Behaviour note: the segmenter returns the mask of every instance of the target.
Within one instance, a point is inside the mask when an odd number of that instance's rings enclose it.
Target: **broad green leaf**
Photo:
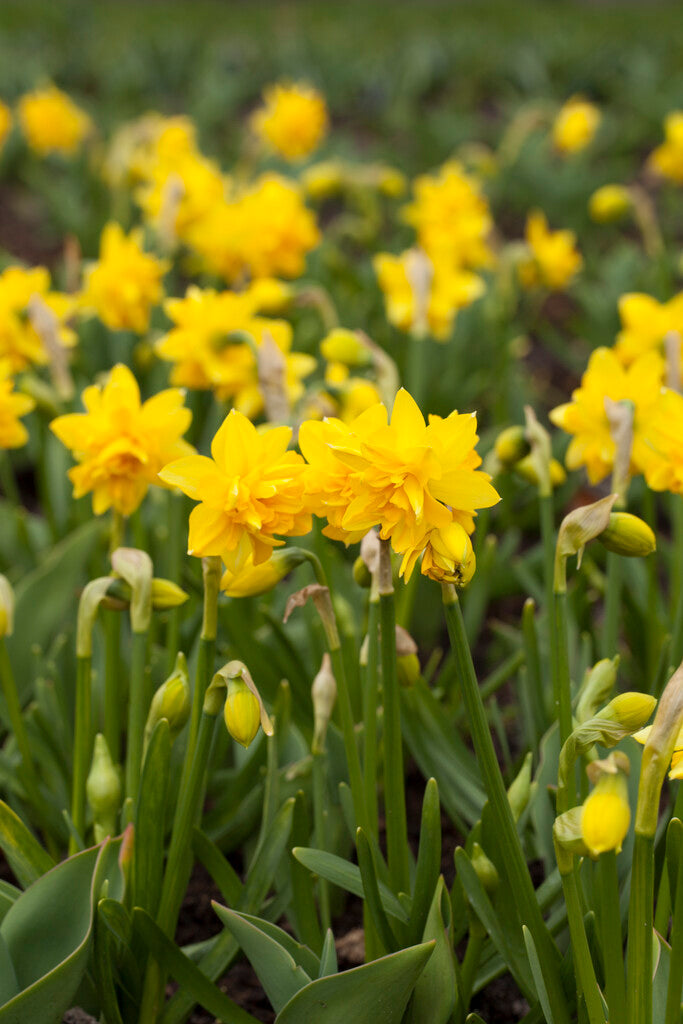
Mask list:
[[[251,924],[280,945],[290,954],[292,958],[310,977],[317,976],[320,966],[319,958],[310,948],[298,942],[291,935],[270,921],[239,911],[239,916]],[[226,908],[212,901],[213,909],[223,921],[222,913]]]
[[[206,977],[199,969],[164,933],[144,910],[136,908],[133,913],[133,924],[135,932],[140,934],[156,959],[180,985],[182,989],[193,996],[192,1003],[197,1002],[226,1024],[257,1024],[256,1019],[237,1005]]]
[[[351,1021],[355,1024],[400,1024],[411,994],[434,949],[435,943],[431,942],[402,950],[357,968],[312,982],[296,994],[276,1017],[276,1024],[346,1024]]]
[[[556,1024],[547,990],[546,984],[541,965],[533,938],[528,928],[523,925],[523,933],[525,945],[539,1001],[543,1010],[548,1024]]]
[[[145,754],[135,815],[135,836],[133,866],[133,905],[146,909],[153,917],[157,912],[161,889],[164,855],[164,824],[169,777],[171,743],[168,719],[162,718],[155,727]]]
[[[224,924],[234,936],[252,965],[275,1011],[279,1012],[296,993],[310,982],[311,978],[281,943],[263,931],[249,919],[226,908],[214,904],[214,909]]]
[[[450,903],[442,876],[438,881],[425,927],[423,938],[424,942],[435,941],[434,952],[417,982],[403,1024],[423,1024],[426,1020],[432,1024],[446,1024],[450,1019],[456,1001],[456,977],[451,944],[448,933],[450,921]]]
[[[95,898],[109,865],[112,843],[106,843],[76,855],[54,867],[41,877],[18,898],[3,920],[0,930],[13,964],[19,992],[0,1008],[0,1024],[58,1024],[69,1007],[86,970],[91,939]]]
[[[657,1022],[664,1021],[666,1017],[666,1008],[671,960],[671,946],[653,929],[653,964],[654,968],[652,996],[653,1000],[652,1021]]]
[[[10,954],[5,940],[0,931],[0,1006],[3,1005],[13,998],[20,992],[20,988]]]
[[[314,873],[323,877],[343,889],[362,898],[366,898],[359,868],[340,857],[331,853],[310,848],[296,847],[292,852],[297,859]],[[382,904],[386,913],[403,923],[408,923],[408,915],[395,895],[380,881],[378,887]]]
[[[0,800],[0,846],[16,878],[25,889],[56,865],[54,861],[38,842],[21,820],[8,805]]]

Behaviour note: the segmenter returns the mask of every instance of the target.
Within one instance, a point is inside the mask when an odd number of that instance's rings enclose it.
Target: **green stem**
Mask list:
[[[509,890],[514,899],[521,922],[528,927],[534,942],[544,974],[556,1024],[569,1024],[569,1013],[559,971],[560,958],[543,919],[527,866],[488,726],[485,710],[478,687],[459,602],[454,587],[445,586],[443,590],[444,609],[451,643],[455,657],[461,691],[466,708],[476,755],[496,829],[500,849],[502,853],[501,862]]]
[[[612,850],[604,853],[599,857],[598,866],[599,895],[601,906],[601,921],[602,947],[605,972],[605,992],[611,1021],[626,1021],[626,997],[623,955],[623,946],[616,853]]]
[[[373,836],[378,839],[377,765],[377,721],[378,675],[379,619],[379,596],[371,592],[369,605],[367,633],[367,658],[363,674],[363,719],[364,723],[363,740],[363,768],[365,788],[365,801]]]
[[[400,700],[396,661],[396,629],[394,591],[392,577],[390,541],[380,540],[380,567],[378,572],[381,643],[381,654],[384,718],[384,788],[388,867],[391,885],[396,893],[410,891],[410,871],[406,811]]]
[[[680,1024],[681,1018],[681,994],[683,987],[683,856],[679,856],[676,891],[676,896],[671,936],[671,950],[665,1019],[664,1024]]]
[[[602,1002],[584,926],[584,920],[575,872],[572,870],[561,876],[565,898],[575,969],[578,981],[583,994],[590,1024],[604,1024],[605,1020]],[[613,1016],[612,1021],[616,1022],[624,1019]]]
[[[91,657],[78,657],[77,665],[74,735],[71,818],[75,829],[79,836],[84,839],[85,833],[86,782],[92,756]],[[71,836],[69,844],[69,854],[77,853],[76,838]]]
[[[555,665],[557,644],[553,606],[554,584],[554,572],[556,537],[554,523],[554,509],[552,493],[545,495],[539,495],[539,507],[543,554],[543,567],[546,621],[550,649],[551,665]]]
[[[636,832],[633,852],[628,929],[627,976],[627,992],[628,1024],[652,1024],[652,958],[654,875],[654,837]]]
[[[559,725],[561,747],[572,733],[571,685],[569,663],[567,617],[567,597],[566,592],[555,592],[554,597],[554,610],[556,641],[556,654],[554,678],[554,691],[556,715]],[[574,806],[575,800],[569,806]]]
[[[121,680],[119,654],[121,638],[121,617],[118,611],[104,610],[105,646],[104,714],[104,734],[114,764],[118,764],[120,759],[121,725],[121,703],[120,694]]]
[[[22,503],[19,489],[9,451],[5,450],[0,455],[0,483],[5,498],[12,504],[20,507]]]
[[[144,729],[149,708],[150,697],[146,680],[146,664],[148,631],[132,633],[132,643],[127,733],[127,742],[125,772],[125,796],[135,802],[138,793],[142,761],[144,738]]]
[[[33,798],[38,792],[38,776],[31,749],[30,743],[22,713],[21,705],[4,637],[0,637],[0,681],[8,712],[10,724],[23,764],[27,781],[27,790]]]
[[[313,792],[314,832],[317,849],[324,851],[328,849],[327,829],[328,815],[326,789],[326,755],[325,751],[313,752]],[[318,885],[318,894],[321,925],[325,934],[331,925],[330,897],[329,882],[325,879],[319,876]]]
[[[603,657],[612,658],[617,653],[619,636],[619,621],[622,581],[622,567],[621,556],[613,552],[608,552],[606,561],[607,581],[603,638]]]
[[[182,563],[183,551],[186,546],[183,540],[184,507],[181,495],[170,492],[168,498],[169,526],[168,579],[180,585],[182,570]],[[171,609],[168,613],[166,642],[167,662],[167,671],[169,675],[173,670],[180,643],[180,633],[181,607]]]

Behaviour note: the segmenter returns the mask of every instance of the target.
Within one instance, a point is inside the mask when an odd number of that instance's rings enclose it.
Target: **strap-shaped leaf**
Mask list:
[[[434,951],[416,984],[404,1024],[422,1024],[427,1020],[432,1024],[445,1024],[450,1020],[456,997],[456,979],[452,948],[448,933],[450,922],[450,904],[443,877],[439,877],[425,927],[423,941],[435,940]]]
[[[56,865],[54,861],[11,808],[0,800],[0,846],[15,876],[25,889]]]
[[[295,847],[292,852],[296,858],[313,872],[352,894],[365,898],[365,894],[360,869],[342,858],[328,852],[309,848]],[[397,898],[386,885],[379,881],[378,885],[381,902],[386,913],[403,923],[408,923],[408,915]]]
[[[320,965],[318,977],[322,978],[337,973],[338,967],[334,937],[331,929],[328,929],[324,940],[322,952],[320,960]]]
[[[192,842],[194,853],[209,873],[216,884],[226,902],[232,905],[237,905],[242,898],[243,888],[240,878],[218,847],[205,833],[195,827],[193,831],[193,838]]]
[[[143,766],[135,815],[135,837],[133,867],[133,904],[146,910],[154,916],[157,911],[161,890],[164,850],[164,820],[168,787],[171,744],[168,719],[162,718],[156,725],[148,745]]]
[[[402,950],[357,968],[314,981],[298,992],[276,1017],[276,1024],[310,1024],[314,1021],[334,1024],[397,1024],[401,1022],[411,994],[434,949],[435,943],[431,942]]]
[[[528,928],[523,925],[523,933],[525,945],[539,1001],[548,1024],[556,1024],[541,965],[533,938]]]

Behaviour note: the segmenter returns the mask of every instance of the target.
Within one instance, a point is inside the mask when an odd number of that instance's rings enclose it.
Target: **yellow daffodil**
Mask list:
[[[337,419],[303,423],[299,433],[300,447],[309,464],[307,486],[315,513],[328,519],[326,535],[353,543],[374,526],[379,526],[381,539],[390,539],[395,551],[404,555],[401,571],[408,576],[434,530],[443,530],[458,522],[467,534],[473,532],[475,509],[489,507],[500,500],[487,474],[476,470],[482,461],[476,452],[476,416],[453,413],[445,419],[431,415],[427,426],[415,401],[403,388],[397,394],[390,422],[384,405],[378,402],[347,426]],[[453,541],[446,537],[444,547]]]
[[[50,362],[52,354],[49,350],[50,342],[71,348],[76,342],[76,334],[64,324],[75,310],[76,302],[74,298],[51,290],[49,272],[43,266],[28,269],[18,266],[9,266],[0,275],[0,359],[7,360],[12,372],[19,372],[31,365],[45,365]],[[36,321],[35,312],[36,304],[46,306],[55,319],[55,336],[49,340],[43,337],[35,325]]]
[[[655,172],[677,184],[683,184],[683,111],[675,111],[667,115],[664,123],[665,141],[652,152],[649,159],[649,165]]]
[[[4,103],[0,102],[0,150],[2,149],[11,131],[13,120],[10,108]]]
[[[21,97],[18,107],[19,123],[30,147],[37,153],[42,156],[52,153],[71,155],[77,151],[86,135],[91,131],[92,123],[88,115],[73,102],[69,96],[51,84],[46,88],[34,90]]]
[[[666,334],[670,331],[683,332],[683,291],[668,301],[661,303],[651,296],[643,293],[628,293],[621,296],[618,305],[622,328],[616,338],[615,351],[624,365],[628,365],[642,353],[652,350],[661,351]]]
[[[565,154],[581,151],[589,145],[594,137],[601,120],[601,113],[595,105],[578,96],[568,100],[560,110],[554,122],[552,132],[553,144],[558,151]]]
[[[431,532],[422,556],[421,573],[441,583],[452,583],[461,587],[466,585],[473,577],[476,566],[476,561],[470,537],[460,522],[455,520],[446,526]],[[415,551],[416,558],[419,552]]]
[[[216,164],[193,150],[181,151],[169,157],[159,157],[150,168],[144,183],[136,192],[136,196],[145,216],[165,242],[186,241],[192,227],[211,214],[215,205],[225,200],[227,192],[227,183]]]
[[[104,324],[113,330],[131,330],[141,334],[149,327],[151,309],[160,303],[163,293],[162,279],[169,266],[168,262],[143,252],[141,229],[135,229],[127,236],[119,224],[110,221],[104,228],[100,242],[100,259],[87,269],[82,296],[82,305],[87,309],[94,311]]]
[[[461,164],[456,161],[448,161],[436,174],[419,176],[413,184],[414,200],[403,209],[404,219],[415,228],[420,246],[434,262],[446,262],[454,266],[477,268],[491,266],[493,255],[488,242],[493,223],[488,204],[476,179],[465,172]]]
[[[670,768],[669,777],[672,781],[683,779],[683,729],[681,729],[675,742]],[[647,742],[653,726],[651,725],[646,727],[638,732],[633,734],[633,738],[643,745]]]
[[[683,396],[675,391],[667,389],[662,395],[647,423],[645,440],[646,454],[644,469],[645,478],[648,486],[657,491],[667,490],[679,494],[683,493]]]
[[[15,392],[10,363],[6,360],[0,360],[0,449],[20,448],[28,441],[28,433],[25,426],[20,422],[20,418],[28,414],[35,407],[35,402],[31,397]]]
[[[102,514],[111,507],[123,515],[130,515],[135,511],[144,497],[150,484],[159,484],[158,473],[167,462],[194,451],[182,438],[191,423],[191,413],[183,404],[183,393],[177,389],[165,390],[142,403],[137,383],[129,368],[120,364],[113,368],[104,386],[91,385],[84,390],[82,400],[87,412],[62,415],[50,423],[52,431],[72,453],[78,464],[69,471],[76,499],[92,491],[94,514]]]
[[[630,471],[634,474],[641,473],[650,462],[651,452],[647,439],[650,427],[650,420],[662,398],[662,384],[663,362],[655,352],[646,353],[625,369],[612,349],[600,348],[592,353],[579,388],[573,392],[571,402],[555,408],[550,414],[551,421],[573,437],[566,454],[566,466],[573,470],[585,465],[590,483],[596,484],[606,477],[612,469],[616,450],[605,407],[605,399],[631,402],[634,408],[633,431],[633,442]]]
[[[287,449],[293,432],[287,427],[273,427],[257,430],[246,417],[233,409],[228,415],[212,441],[210,457],[194,455],[172,462],[161,471],[160,478],[168,485],[177,487],[199,504],[190,514],[189,553],[198,556],[219,555],[230,572],[236,575],[247,565],[251,556],[255,567],[268,560],[274,547],[283,543],[277,536],[301,536],[311,529],[311,516],[304,499],[305,465],[300,455]]]
[[[485,286],[482,277],[440,259],[432,264],[432,274],[426,311],[429,330],[436,340],[447,341],[451,334],[458,310],[468,306],[483,294]],[[382,253],[374,256],[373,263],[380,287],[384,294],[388,321],[403,331],[409,331],[415,327],[418,304],[409,271],[412,249],[398,256]]]
[[[539,285],[557,291],[566,289],[582,266],[583,260],[576,246],[576,237],[573,231],[565,230],[551,231],[544,213],[538,210],[529,214],[526,226],[526,239],[531,258],[520,266],[520,276],[523,286],[530,288]]]
[[[631,209],[633,204],[631,194],[625,186],[618,184],[607,184],[597,189],[591,196],[589,202],[589,212],[592,219],[598,223],[608,223],[619,220]]]
[[[627,776],[616,768],[601,775],[592,791],[583,804],[581,814],[581,830],[582,838],[592,857],[597,857],[601,854],[613,850],[618,853],[629,828],[631,816],[628,794]]]
[[[265,88],[263,94],[263,106],[252,115],[251,126],[258,138],[269,148],[290,161],[297,161],[306,158],[317,148],[328,131],[328,118],[325,100],[319,92],[305,83],[278,83]]]

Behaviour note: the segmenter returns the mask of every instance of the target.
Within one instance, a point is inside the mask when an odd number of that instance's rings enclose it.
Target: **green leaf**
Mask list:
[[[0,1008],[0,1024],[57,1024],[69,1007],[85,973],[92,936],[93,913],[96,895],[105,876],[112,844],[106,843],[99,847],[87,850],[64,861],[43,875],[18,898],[3,920],[0,931],[15,969],[18,992]]]
[[[16,878],[24,888],[28,887],[53,867],[55,863],[16,814],[8,805],[0,800],[0,846]]]
[[[283,945],[258,927],[249,918],[214,904],[214,908],[219,917],[234,936],[252,965],[274,1009],[279,1012],[296,993],[311,981],[310,977]]]
[[[547,1024],[556,1024],[547,990],[546,985],[537,951],[532,935],[528,928],[524,924],[523,929],[524,940],[538,998],[546,1018]]]
[[[140,787],[135,814],[135,837],[133,867],[133,904],[146,910],[152,915],[156,914],[160,897],[164,857],[164,825],[169,777],[171,746],[170,732],[168,720],[163,717],[155,726],[145,755],[140,782]]]
[[[342,858],[328,852],[309,848],[295,847],[292,852],[297,859],[314,873],[321,876],[341,888],[364,899],[365,895],[360,869]],[[408,915],[397,898],[386,885],[379,881],[378,885],[381,902],[386,913],[403,923],[408,923]]]
[[[432,1024],[446,1024],[450,1019],[456,1001],[456,975],[451,944],[448,932],[450,923],[450,903],[443,877],[439,877],[425,927],[423,938],[424,942],[435,941],[434,952],[418,980],[403,1024],[423,1024],[426,1020]]]
[[[243,885],[237,873],[215,843],[196,826],[193,830],[193,838],[192,842],[194,853],[209,873],[216,884],[226,902],[232,905],[238,905],[242,897]]]
[[[356,833],[356,844],[359,867],[366,904],[373,925],[381,945],[380,952],[396,952],[400,947],[389,923],[381,901],[372,853],[365,832],[359,827]]]
[[[657,1022],[666,1020],[666,1008],[671,960],[671,949],[667,942],[653,929],[653,962],[654,968],[652,998],[653,1002],[652,1021]]]
[[[239,911],[239,917],[247,921],[285,949],[296,963],[308,974],[310,978],[317,975],[320,968],[320,962],[318,956],[307,946],[298,942],[288,933],[270,921]],[[212,901],[212,906],[217,914],[223,920],[222,912],[227,909]]]
[[[257,1024],[256,1019],[237,1005],[206,977],[199,969],[164,933],[144,910],[136,907],[133,913],[133,926],[136,933],[140,934],[152,954],[185,991],[191,994],[198,1003],[226,1024]]]
[[[320,967],[318,975],[320,978],[331,975],[336,974],[338,970],[338,965],[334,937],[331,929],[328,929],[325,936],[320,962]]]
[[[276,1017],[276,1024],[347,1024],[400,1024],[412,991],[434,949],[434,943],[430,942],[405,949],[343,973],[313,981],[295,995]]]
[[[672,907],[676,906],[676,894],[680,861],[683,854],[683,823],[679,818],[673,817],[668,825],[666,837],[666,857]]]
[[[439,876],[441,859],[441,828],[439,794],[437,782],[432,778],[427,781],[423,801],[419,845],[413,896],[413,903],[410,922],[410,934],[414,943],[422,939],[427,919]]]
[[[317,952],[321,950],[323,941],[314,894],[314,888],[311,884],[310,874],[306,868],[290,854],[289,863],[292,892],[291,908],[289,912],[296,934],[301,941]],[[298,847],[311,840],[311,826],[303,791],[299,790],[296,795],[292,826],[291,842],[293,846]]]

